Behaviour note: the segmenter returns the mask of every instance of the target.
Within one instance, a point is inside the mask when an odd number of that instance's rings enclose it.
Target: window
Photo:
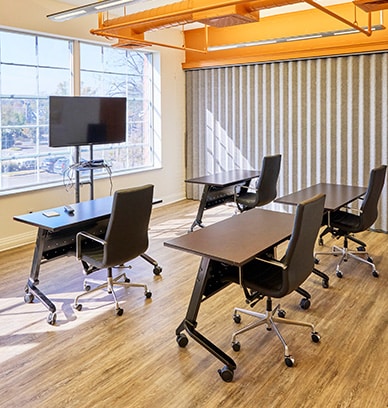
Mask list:
[[[49,148],[48,105],[48,95],[69,95],[126,97],[128,118],[127,123],[127,142],[116,145],[102,145],[94,146],[94,159],[103,159],[111,166],[112,174],[149,169],[159,165],[155,159],[160,154],[155,154],[154,140],[157,133],[154,123],[155,104],[154,54],[148,52],[117,49],[105,46],[29,34],[25,34],[0,30],[0,193],[5,193],[15,190],[37,188],[48,185],[62,183],[67,170],[71,165],[75,156],[73,148]],[[89,147],[81,147],[81,160],[89,160]],[[74,60],[80,60],[80,67],[74,67]],[[97,176],[103,177],[107,172],[97,172]],[[74,58],[74,54],[79,52],[79,58]],[[74,78],[79,78],[79,83],[74,83]]]

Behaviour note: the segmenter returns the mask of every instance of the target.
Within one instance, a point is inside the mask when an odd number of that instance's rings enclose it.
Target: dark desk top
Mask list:
[[[261,176],[260,175],[260,171],[256,170],[243,170],[233,170],[195,178],[185,180],[185,182],[192,183],[210,185],[221,187],[225,187],[229,185],[235,184],[247,180]]]
[[[236,215],[224,220],[183,236],[171,240],[164,243],[165,246],[181,250],[201,256],[203,256],[233,265],[241,266],[252,259],[259,253],[285,240],[291,235],[295,215],[255,208],[249,211]]]
[[[331,211],[336,210],[345,205],[346,205],[365,194],[367,189],[366,187],[362,187],[325,183],[320,183],[315,185],[276,199],[275,202],[285,204],[296,205],[300,202],[310,198],[321,193],[326,195],[325,204],[325,209]]]
[[[112,206],[113,196],[108,196],[102,198],[71,204],[74,209],[74,213],[72,215],[65,212],[64,206],[49,209],[12,217],[14,220],[54,232],[63,229],[72,227],[81,224],[106,218],[110,216]],[[49,211],[53,211],[60,214],[56,216],[48,217],[42,214]],[[153,204],[159,203],[163,200],[158,199],[154,199]]]

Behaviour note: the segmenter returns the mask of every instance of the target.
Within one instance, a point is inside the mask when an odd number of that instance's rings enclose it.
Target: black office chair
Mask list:
[[[236,186],[234,194],[234,200],[237,208],[241,212],[257,207],[263,206],[273,201],[277,195],[277,184],[281,162],[281,154],[270,156],[265,156],[262,161],[262,167],[255,188],[247,186]]]
[[[372,273],[375,278],[379,276],[372,258],[371,258],[366,250],[366,243],[354,237],[353,234],[365,231],[376,221],[378,214],[378,204],[384,184],[385,180],[387,165],[382,165],[371,170],[367,191],[360,207],[356,214],[350,209],[340,210],[330,213],[326,219],[328,225],[320,236],[319,244],[323,246],[323,236],[330,232],[332,236],[337,238],[344,237],[343,247],[333,246],[332,252],[318,252],[314,255],[342,255],[340,260],[336,268],[336,275],[340,278],[344,276],[340,268],[342,262],[346,262],[350,257],[367,264],[372,267]],[[352,241],[359,245],[356,251],[350,251],[348,248],[348,241]],[[364,255],[366,259],[359,256]]]
[[[294,360],[289,351],[287,344],[278,329],[276,323],[280,323],[310,327],[312,342],[320,342],[320,335],[316,332],[313,324],[304,322],[285,319],[285,311],[280,309],[280,305],[272,309],[272,298],[282,298],[294,291],[308,278],[312,271],[314,263],[313,251],[315,243],[321,224],[323,214],[325,195],[319,195],[300,203],[297,207],[293,230],[285,255],[280,261],[268,258],[257,258],[242,267],[241,271],[236,270],[232,273],[228,273],[225,277],[225,281],[231,281],[242,285],[247,301],[252,307],[260,300],[266,297],[266,313],[259,313],[245,309],[235,308],[233,317],[236,324],[241,322],[241,313],[256,317],[254,322],[234,333],[232,337],[232,346],[235,351],[240,351],[240,344],[237,340],[237,336],[247,331],[264,324],[267,325],[267,330],[273,329],[281,341],[284,347],[284,356],[286,365],[290,367],[294,364]]]
[[[134,287],[143,287],[146,298],[150,298],[152,294],[148,289],[146,284],[131,283],[125,272],[114,278],[112,274],[112,268],[116,267],[121,268],[125,267],[125,263],[143,254],[148,247],[149,242],[148,235],[148,229],[152,206],[153,185],[144,185],[144,186],[120,190],[115,192],[112,205],[112,211],[104,238],[99,237],[86,232],[78,232],[76,242],[76,255],[79,260],[89,265],[88,273],[107,268],[107,280],[95,288],[87,290],[76,297],[73,305],[75,309],[81,310],[83,306],[77,302],[82,297],[101,289],[106,289],[114,298],[116,314],[121,316],[124,310],[120,308],[113,286]],[[121,277],[125,280],[120,281]]]

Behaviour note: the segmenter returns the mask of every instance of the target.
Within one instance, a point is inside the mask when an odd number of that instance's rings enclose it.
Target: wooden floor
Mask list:
[[[231,347],[231,335],[236,326],[232,318],[233,306],[246,307],[241,289],[237,285],[229,287],[202,304],[198,320],[198,329],[229,354],[238,363],[233,382],[225,383],[216,372],[223,364],[191,339],[185,349],[177,346],[174,330],[184,318],[199,263],[199,257],[162,246],[164,241],[188,232],[199,202],[185,201],[173,205],[154,209],[150,232],[151,243],[148,253],[158,260],[163,269],[161,276],[154,276],[151,265],[141,259],[136,259],[130,272],[131,281],[146,282],[153,293],[152,299],[145,299],[141,288],[119,289],[118,293],[124,312],[123,317],[116,316],[109,295],[101,292],[83,300],[83,310],[79,312],[72,309],[73,298],[82,289],[83,275],[76,258],[66,257],[42,265],[40,287],[54,302],[58,309],[57,325],[52,327],[46,323],[47,311],[40,303],[24,304],[23,291],[29,273],[33,249],[33,245],[1,253],[0,292],[0,406],[4,408],[15,407],[117,408],[268,407],[294,407],[379,408],[388,407],[388,332],[387,327],[388,235],[372,231],[358,235],[367,242],[381,276],[374,279],[368,266],[351,260],[343,268],[344,278],[335,277],[335,256],[322,256],[319,268],[330,275],[330,287],[324,290],[318,277],[311,276],[304,286],[313,296],[310,310],[302,310],[299,306],[300,296],[294,292],[281,303],[289,318],[312,321],[321,335],[321,343],[313,343],[308,329],[301,327],[280,327],[297,364],[289,369],[284,363],[282,346],[274,334],[262,327],[240,336],[241,350],[235,353]],[[221,206],[205,213],[204,222],[209,224],[233,215],[233,208]],[[263,310],[265,302],[259,302],[254,309]],[[332,242],[329,236],[324,243],[328,250]]]

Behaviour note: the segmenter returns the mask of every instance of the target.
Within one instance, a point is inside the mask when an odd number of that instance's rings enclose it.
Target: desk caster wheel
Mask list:
[[[147,299],[151,298],[152,296],[152,292],[151,291],[147,291],[146,293],[145,291],[145,295]]]
[[[300,307],[305,310],[306,310],[310,307],[311,303],[309,299],[305,298],[301,299],[300,303]]]
[[[218,370],[219,375],[221,376],[222,380],[226,382],[230,382],[233,380],[234,372],[229,367],[225,366],[223,368]]]
[[[162,267],[161,267],[158,265],[154,267],[153,271],[154,275],[160,275],[160,274],[162,271]]]
[[[285,363],[287,366],[288,367],[293,367],[293,366],[295,362],[294,358],[291,356],[286,356],[285,359]]]
[[[186,335],[184,334],[179,334],[178,336],[177,334],[176,340],[179,346],[179,347],[183,348],[187,346],[188,342],[188,339]]]
[[[32,303],[34,299],[34,295],[30,293],[26,293],[24,296],[24,302],[27,303]]]
[[[57,317],[55,312],[50,312],[47,318],[47,320],[48,324],[53,325],[55,325],[56,321],[56,317]]]

